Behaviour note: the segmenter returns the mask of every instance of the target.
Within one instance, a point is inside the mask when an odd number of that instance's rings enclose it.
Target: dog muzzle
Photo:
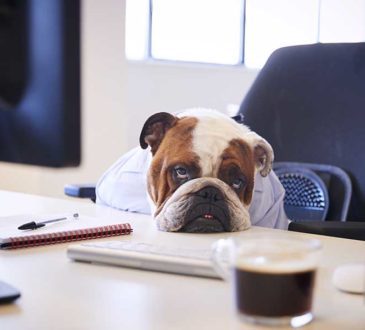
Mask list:
[[[204,177],[191,180],[181,185],[165,203],[159,213],[154,215],[158,228],[163,231],[174,231],[196,233],[205,233],[224,232],[241,231],[250,227],[250,222],[248,210],[248,206],[243,205],[234,191],[224,182],[216,178],[208,178]]]

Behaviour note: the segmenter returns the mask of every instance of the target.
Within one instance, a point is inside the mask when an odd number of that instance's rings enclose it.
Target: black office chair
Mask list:
[[[270,57],[245,97],[239,111],[244,117],[245,124],[269,141],[275,152],[275,160],[279,162],[299,162],[319,164],[329,164],[339,167],[350,176],[352,187],[352,193],[347,220],[352,221],[345,223],[336,222],[306,223],[304,230],[299,223],[293,223],[290,229],[331,234],[336,236],[365,239],[365,149],[365,43],[340,43],[338,44],[318,44],[287,47],[276,50]],[[331,233],[331,226],[336,229]]]

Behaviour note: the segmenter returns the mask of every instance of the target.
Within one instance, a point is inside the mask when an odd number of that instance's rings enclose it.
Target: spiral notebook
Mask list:
[[[120,219],[104,219],[81,215],[76,219],[72,219],[72,215],[66,220],[48,224],[44,227],[33,230],[27,230],[23,231],[16,229],[21,225],[28,222],[33,221],[37,222],[59,217],[65,215],[57,214],[51,214],[47,215],[20,215],[8,217],[0,217],[0,249],[12,249],[30,247],[34,246],[55,244],[59,243],[83,240],[130,234],[133,230],[129,223],[120,222]]]

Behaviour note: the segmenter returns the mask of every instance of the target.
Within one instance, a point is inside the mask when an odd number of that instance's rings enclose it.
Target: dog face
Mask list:
[[[250,224],[248,209],[252,199],[254,180],[257,170],[264,177],[270,172],[273,160],[273,152],[271,146],[262,138],[245,126],[237,123],[232,119],[216,111],[201,109],[194,109],[182,113],[178,117],[168,113],[158,113],[150,117],[145,123],[140,136],[140,144],[142,148],[150,147],[153,156],[148,175],[148,193],[155,210],[154,215],[159,229],[166,231],[204,232],[239,231],[248,228]]]

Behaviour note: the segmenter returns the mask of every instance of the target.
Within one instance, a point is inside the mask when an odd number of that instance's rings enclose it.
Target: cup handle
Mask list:
[[[228,239],[220,239],[213,244],[212,249],[212,257],[211,259],[214,269],[221,278],[229,282],[230,274],[230,269],[232,262],[232,252],[233,244],[232,240]]]

